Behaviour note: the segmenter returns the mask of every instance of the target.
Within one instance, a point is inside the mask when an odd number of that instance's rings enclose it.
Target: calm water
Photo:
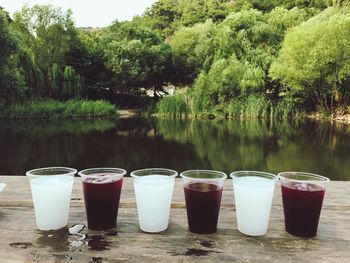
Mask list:
[[[126,168],[129,172],[135,169],[150,167],[166,167],[181,171],[188,169],[217,169],[228,173],[235,170],[257,170],[274,172],[294,170],[312,172],[327,176],[334,180],[350,180],[350,127],[341,125],[306,121],[300,122],[253,120],[205,120],[122,119],[116,120],[54,121],[49,122],[39,121],[0,121],[0,174],[17,175],[24,175],[25,171],[34,168],[49,166],[68,166],[78,169],[108,166]]]

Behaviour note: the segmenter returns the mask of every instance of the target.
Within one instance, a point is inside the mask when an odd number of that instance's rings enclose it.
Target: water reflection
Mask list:
[[[350,147],[350,130],[349,126],[307,121],[237,120],[181,120],[159,119],[122,119],[118,120],[97,120],[42,122],[0,122],[0,174],[22,174],[29,169],[46,166],[69,166],[79,169],[102,166],[123,167],[129,171],[146,167],[166,167],[180,171],[197,168],[222,170],[228,172],[235,170],[250,169],[274,172],[291,170],[312,172],[321,174],[337,180],[349,180],[350,158],[348,154]]]

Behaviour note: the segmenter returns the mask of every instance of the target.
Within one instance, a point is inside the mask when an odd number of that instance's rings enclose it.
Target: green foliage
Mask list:
[[[215,24],[210,20],[208,20],[204,23],[199,23],[192,27],[184,27],[175,32],[168,42],[172,49],[174,60],[174,67],[178,76],[179,84],[191,84],[202,68],[208,69],[212,63],[214,47],[212,42],[215,29]]]
[[[113,74],[106,64],[106,60],[104,58],[103,49],[99,42],[99,35],[100,33],[98,29],[90,31],[78,30],[76,33],[76,37],[71,40],[69,50],[66,57],[66,63],[74,69],[77,76],[81,76],[81,96],[89,96],[93,92],[97,93],[105,90],[114,85],[113,78]]]
[[[25,90],[24,89],[23,80],[21,74],[13,57],[19,49],[14,34],[10,30],[8,14],[0,8],[0,105],[3,103],[9,103],[23,96]]]
[[[7,119],[37,118],[52,119],[62,118],[81,117],[92,117],[113,116],[117,116],[117,110],[115,106],[108,102],[104,101],[93,101],[69,100],[64,102],[48,99],[45,100],[32,100],[22,104],[14,104],[8,107],[4,107],[1,109],[0,118]]]
[[[60,8],[56,8],[50,5],[35,5],[31,8],[25,5],[19,12],[15,13],[12,28],[17,33],[21,43],[18,59],[23,68],[23,72],[27,85],[31,89],[29,94],[39,96],[48,96],[58,99],[63,97],[63,73],[67,64],[67,55],[71,47],[71,42],[77,40],[76,31],[73,23],[71,11],[63,12]]]
[[[208,113],[258,117],[265,116],[288,117],[304,109],[328,110],[341,105],[348,106],[350,99],[350,62],[349,22],[350,12],[349,1],[335,0],[306,1],[294,0],[283,1],[279,0],[264,1],[260,0],[159,0],[141,16],[135,18],[130,22],[115,22],[108,27],[100,29],[75,29],[71,11],[64,12],[59,8],[48,5],[25,6],[14,15],[14,20],[10,24],[8,14],[0,10],[0,40],[3,47],[0,51],[0,97],[7,102],[26,97],[47,97],[62,100],[86,97],[115,99],[116,94],[127,93],[141,96],[153,91],[155,99],[166,94],[164,87],[170,84],[187,87],[186,100],[179,95],[160,100],[158,111],[180,114],[190,112],[195,114]],[[327,6],[334,6],[323,11]]]
[[[142,17],[136,17],[133,21],[157,31],[165,38],[166,38],[174,34],[174,32],[183,27],[190,27],[198,23],[204,22],[209,19],[215,22],[222,21],[232,10],[232,1],[228,0],[158,0],[148,9]]]
[[[118,89],[133,92],[139,92],[140,88],[153,89],[155,92],[162,91],[163,86],[168,82],[171,77],[172,59],[172,55],[170,46],[164,43],[159,36],[149,29],[141,27],[131,22],[115,22],[101,35],[101,44],[104,49],[106,59],[109,66],[115,75],[116,83]]]
[[[185,100],[185,98],[183,94],[175,94],[177,95],[163,97],[157,104],[157,111],[159,114],[177,117],[187,116],[189,112],[189,109]]]
[[[286,36],[279,57],[272,66],[270,72],[272,77],[279,80],[284,86],[281,95],[292,98],[298,98],[304,101],[311,99],[320,107],[326,108],[334,106],[333,102],[337,104],[345,103],[349,99],[350,91],[350,7],[343,8],[330,8],[290,31]]]
[[[333,0],[268,0],[270,1],[262,0],[236,0],[234,3],[234,10],[238,11],[244,9],[250,9],[252,8],[266,12],[268,12],[279,6],[286,8],[291,9],[295,7],[304,8],[313,8],[321,10],[324,9],[333,4],[338,4],[341,2],[347,2],[340,0],[341,1]]]
[[[271,105],[270,101],[263,96],[260,96],[252,95],[246,98],[238,98],[234,99],[228,104],[227,108],[227,112],[229,116],[235,117],[258,118],[262,117],[263,118],[269,117],[270,115]]]

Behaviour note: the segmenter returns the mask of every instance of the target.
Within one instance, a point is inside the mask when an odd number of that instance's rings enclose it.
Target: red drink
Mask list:
[[[319,185],[306,183],[286,182],[282,184],[282,195],[285,220],[285,230],[291,234],[302,237],[312,237],[316,236],[320,214],[325,192],[325,188]]]
[[[206,234],[212,233],[216,232],[217,228],[217,224],[221,200],[222,192],[222,187],[215,184],[201,183],[193,183],[184,186],[188,221],[190,231],[195,233]]]
[[[93,174],[90,179],[88,176],[83,179],[83,188],[86,211],[87,215],[88,227],[94,230],[104,230],[116,227],[116,221],[118,212],[121,190],[123,181],[123,177],[113,180],[109,178],[105,179],[104,177],[106,174],[102,173],[98,174]],[[97,178],[96,176],[101,176],[101,178]],[[109,175],[114,175],[112,174],[108,174]]]

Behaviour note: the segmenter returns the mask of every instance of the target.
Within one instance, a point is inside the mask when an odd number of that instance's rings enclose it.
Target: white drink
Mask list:
[[[3,190],[6,186],[6,184],[4,183],[0,183],[0,192],[4,191]]]
[[[136,199],[138,214],[139,222],[141,230],[148,232],[160,232],[166,230],[168,226],[169,216],[172,198],[174,183],[174,177],[161,175],[147,175],[134,178],[134,184]]]
[[[238,230],[243,233],[248,235],[255,236],[263,235],[267,233],[268,226],[273,194],[275,185],[275,180],[256,176],[241,176],[233,179],[233,183],[235,200],[237,217]]]
[[[44,176],[32,179],[31,182],[32,196],[34,204],[37,228],[41,230],[52,230],[61,228],[67,225],[73,181],[74,176],[64,175],[52,175],[48,176]]]

